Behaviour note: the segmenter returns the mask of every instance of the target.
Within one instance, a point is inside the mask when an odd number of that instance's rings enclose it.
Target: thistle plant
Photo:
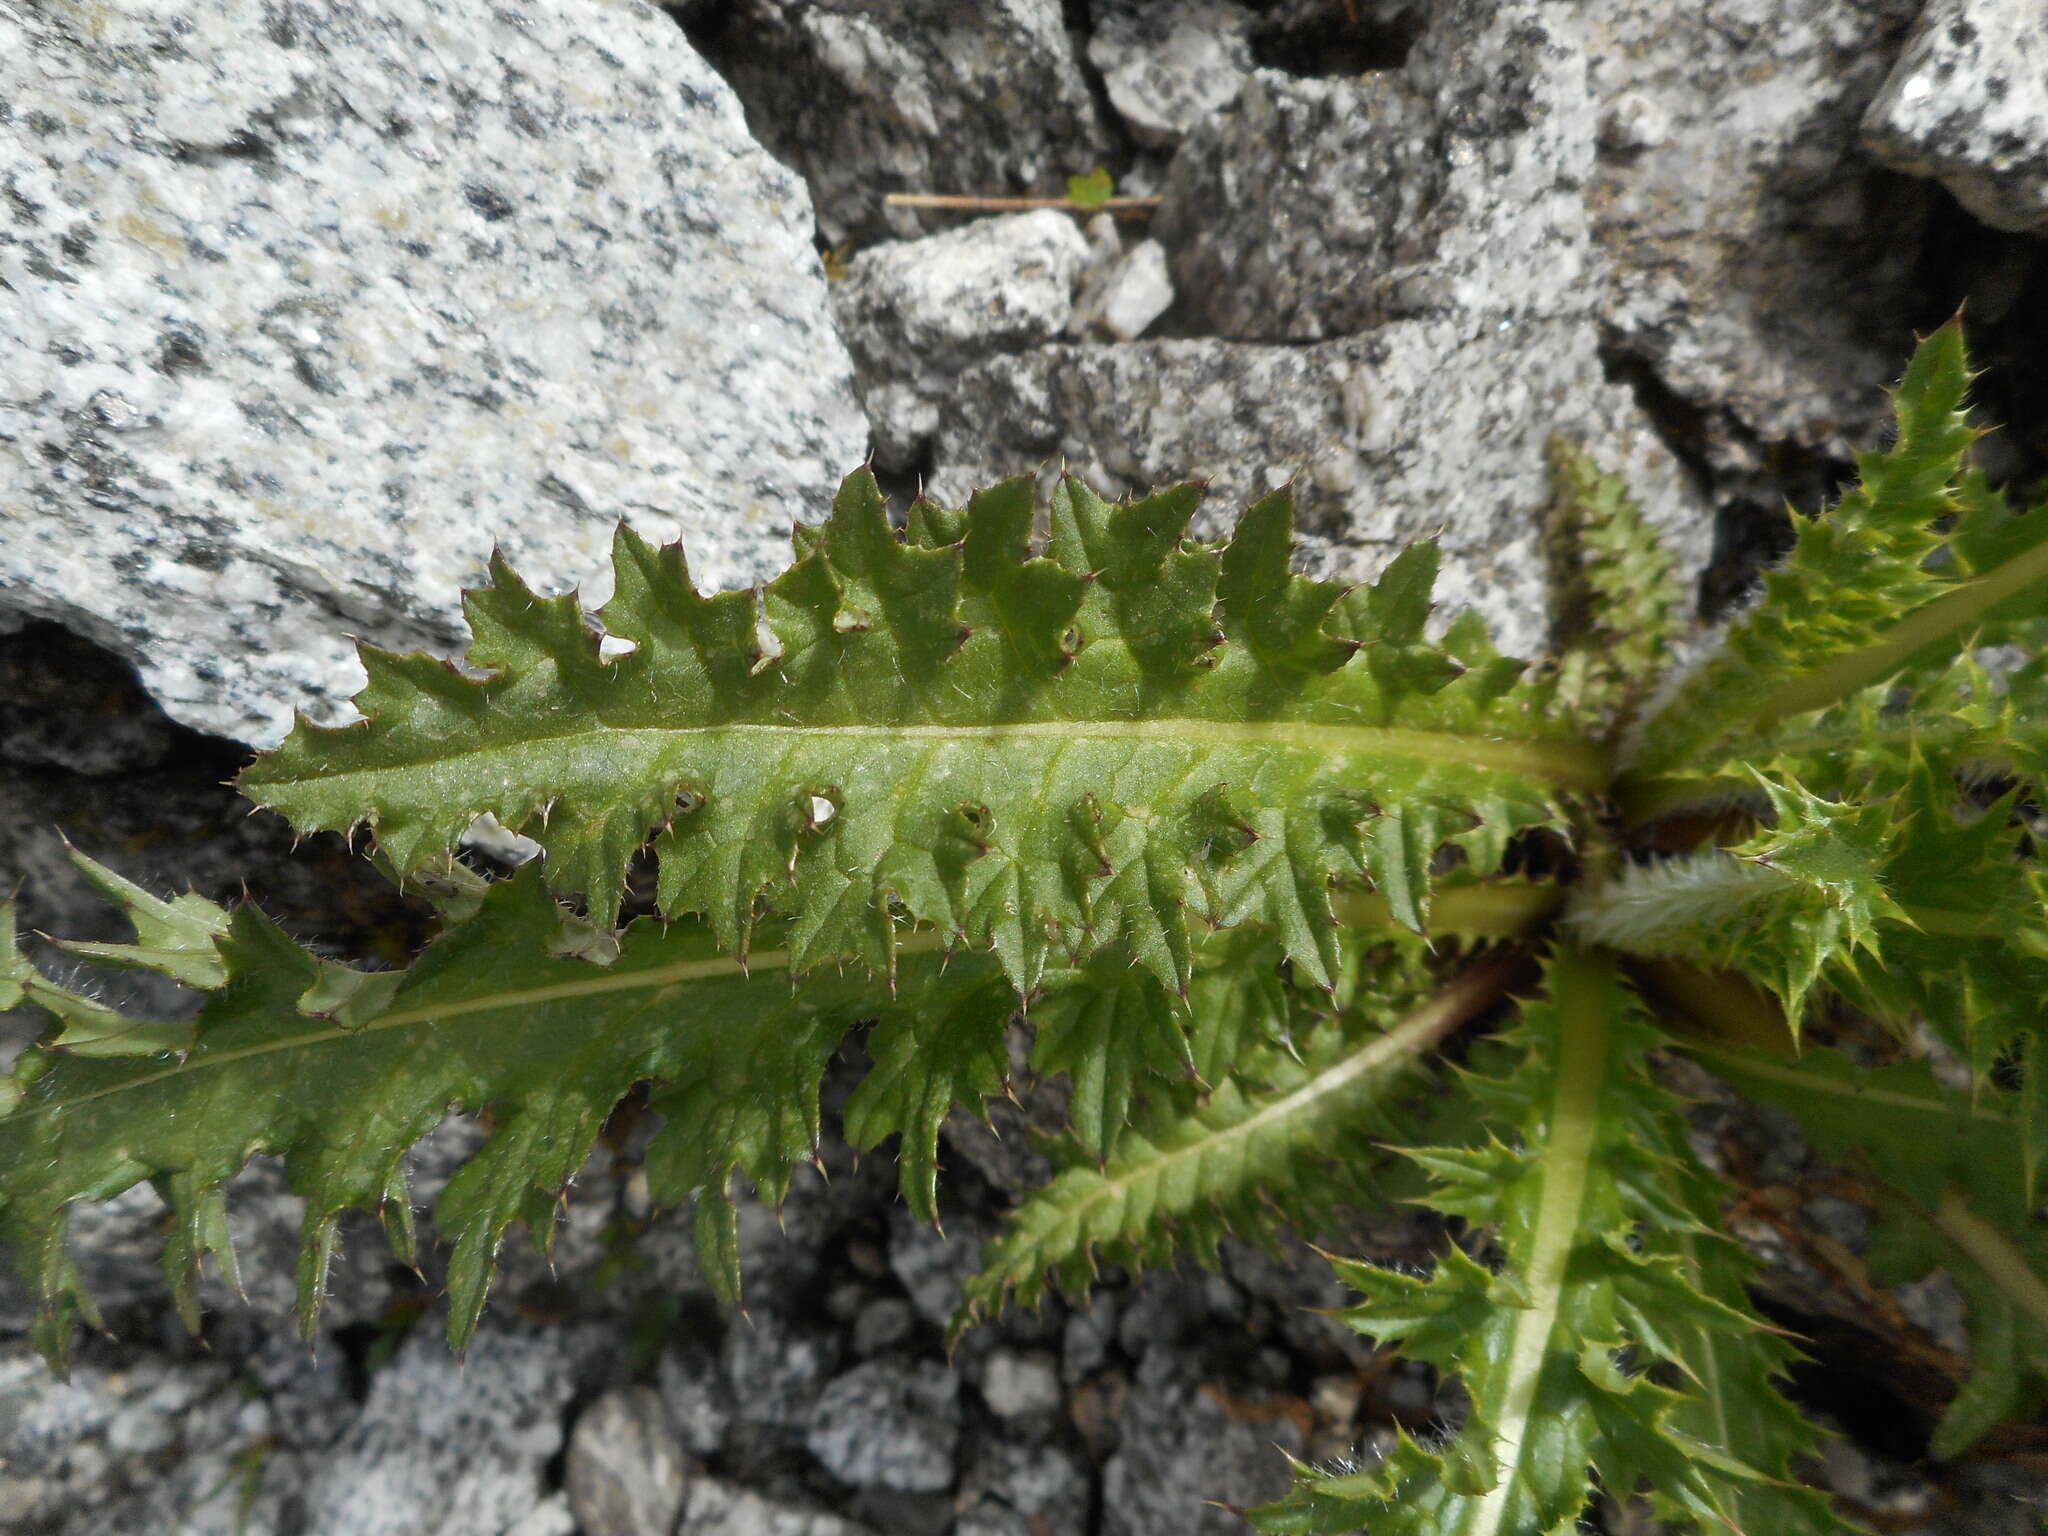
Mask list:
[[[2018,514],[1970,467],[1963,338],[1953,323],[1923,342],[1894,398],[1898,432],[1718,634],[1692,634],[1664,552],[1623,491],[1568,444],[1553,448],[1562,579],[1558,654],[1536,666],[1498,656],[1470,614],[1430,637],[1435,547],[1421,543],[1358,588],[1295,574],[1285,492],[1251,506],[1225,543],[1191,539],[1192,486],[1113,505],[1062,479],[1039,526],[1031,480],[995,485],[958,511],[920,501],[897,530],[870,475],[849,478],[822,527],[798,527],[792,567],[758,591],[701,595],[679,550],[617,531],[615,596],[597,613],[532,591],[500,561],[468,600],[469,666],[366,648],[360,724],[298,727],[242,776],[244,792],[300,829],[371,833],[383,868],[436,905],[439,930],[407,970],[362,971],[303,949],[254,908],[159,898],[79,860],[136,927],[134,944],[66,946],[85,960],[158,971],[206,995],[193,1018],[134,1019],[54,984],[10,950],[0,1005],[40,1004],[56,1025],[0,1085],[0,1227],[39,1302],[38,1344],[60,1368],[78,1320],[97,1320],[64,1241],[65,1207],[151,1181],[168,1205],[165,1273],[190,1324],[205,1256],[234,1275],[222,1186],[255,1153],[277,1154],[306,1207],[299,1304],[312,1330],[344,1210],[379,1210],[401,1257],[416,1245],[403,1154],[453,1108],[489,1112],[491,1134],[439,1197],[454,1345],[470,1338],[509,1227],[547,1246],[559,1199],[620,1099],[640,1085],[661,1125],[646,1154],[655,1199],[693,1204],[706,1273],[737,1297],[736,1177],[776,1203],[821,1138],[820,1079],[852,1028],[872,1026],[842,1131],[862,1150],[898,1138],[903,1199],[932,1216],[941,1121],[1010,1089],[1005,1032],[1020,1015],[1034,1027],[1031,1068],[1071,1078],[1073,1114],[1054,1178],[1012,1210],[960,1321],[1125,1267],[1213,1257],[1220,1238],[1325,1231],[1331,1210],[1418,1185],[1452,1236],[1427,1274],[1338,1259],[1351,1327],[1459,1378],[1472,1405],[1460,1424],[1340,1469],[1300,1467],[1294,1492],[1248,1515],[1265,1530],[1528,1536],[1570,1529],[1597,1489],[1705,1528],[1793,1534],[1841,1529],[1826,1499],[1798,1481],[1816,1433],[1783,1393],[1796,1345],[1755,1315],[1721,1184],[1692,1147],[1667,1058],[1685,1053],[1748,1097],[1790,1110],[1814,1148],[1859,1170],[1882,1199],[1871,1265],[1884,1280],[1946,1266],[1967,1292],[1974,1368],[1934,1435],[1943,1456],[2036,1404],[2048,1351],[2039,1179],[2048,1140],[2042,1016],[2048,936],[2033,828],[2048,751],[2048,513]],[[485,812],[542,848],[516,876],[485,882],[450,854]],[[656,910],[620,924],[628,865],[652,850]],[[1821,1044],[1849,1020],[1887,1047],[1850,1056]]]

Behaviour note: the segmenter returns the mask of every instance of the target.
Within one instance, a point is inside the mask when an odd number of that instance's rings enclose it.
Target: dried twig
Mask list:
[[[919,193],[889,193],[885,198],[886,206],[978,212],[1003,212],[1047,208],[1082,214],[1104,211],[1121,218],[1148,219],[1163,199],[1158,196],[1114,196],[1097,203],[1085,203],[1062,197],[1012,197]]]

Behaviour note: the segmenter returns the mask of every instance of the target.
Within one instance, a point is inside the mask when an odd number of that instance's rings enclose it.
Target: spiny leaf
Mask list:
[[[1010,1069],[1004,1031],[1016,1012],[1016,997],[1002,977],[988,968],[966,964],[921,988],[914,1008],[892,1008],[868,1038],[873,1065],[846,1106],[845,1134],[856,1150],[870,1150],[891,1133],[902,1132],[899,1160],[901,1190],[912,1211],[924,1220],[936,1220],[937,1140],[940,1126],[957,1103],[980,1110],[987,1097],[1007,1092]]]
[[[1665,1509],[1710,1523],[1726,1519],[1736,1500],[1804,1445],[1803,1424],[1783,1411],[1769,1376],[1783,1361],[1726,1272],[1688,1261],[1687,1243],[1720,1241],[1677,1115],[1646,1069],[1645,1052],[1655,1039],[1607,960],[1565,950],[1549,962],[1549,1002],[1531,1005],[1511,1041],[1524,1055],[1507,1079],[1469,1078],[1480,1111],[1517,1139],[1410,1153],[1435,1179],[1428,1203],[1491,1230],[1506,1260],[1498,1275],[1452,1247],[1429,1279],[1340,1260],[1338,1273],[1366,1299],[1343,1316],[1352,1327],[1461,1375],[1473,1404],[1460,1432],[1431,1449],[1404,1438],[1375,1467],[1331,1476],[1309,1472],[1295,1495],[1252,1513],[1266,1530],[1341,1531],[1365,1525],[1387,1536],[1533,1536],[1569,1529],[1592,1493],[1591,1476],[1619,1495],[1647,1485]],[[1720,1377],[1723,1394],[1748,1388],[1757,1400],[1726,1403],[1736,1414],[1768,1414],[1782,1432],[1759,1465],[1742,1462],[1730,1443],[1695,1438],[1674,1423],[1710,1362],[1702,1343],[1737,1350],[1762,1338],[1765,1351],[1745,1374]],[[1658,1360],[1676,1368],[1686,1388],[1657,1386],[1646,1372]]]
[[[985,1268],[967,1284],[957,1330],[1011,1296],[1033,1305],[1051,1278],[1078,1294],[1103,1260],[1132,1267],[1163,1264],[1182,1252],[1211,1260],[1223,1235],[1254,1238],[1290,1223],[1310,1229],[1337,1205],[1363,1198],[1379,1156],[1375,1146],[1396,1123],[1394,1103],[1417,1058],[1496,996],[1512,974],[1512,960],[1477,966],[1435,998],[1392,1020],[1383,1013],[1400,999],[1415,1000],[1414,981],[1372,993],[1369,1017],[1339,1013],[1294,1041],[1295,1050],[1255,1047],[1203,1098],[1181,1094],[1157,1100],[1117,1140],[1105,1163],[1079,1159],[1013,1210],[1002,1236],[985,1250]],[[1197,984],[1193,1014],[1239,1014],[1249,1001],[1230,994],[1261,987],[1262,968],[1240,963],[1207,975]],[[1376,975],[1384,983],[1404,973],[1398,965]],[[1268,950],[1263,975],[1270,976],[1275,952]]]
[[[1966,449],[1979,434],[1963,411],[1968,379],[1960,322],[1951,322],[1922,342],[1892,400],[1899,435],[1888,450],[1858,454],[1859,481],[1830,513],[1812,519],[1795,514],[1796,539],[1786,562],[1766,572],[1758,602],[1729,627],[1722,645],[1641,726],[1627,765],[1636,774],[1668,773],[1677,767],[1704,768],[1725,759],[1749,733],[1806,710],[1824,707],[1885,675],[1861,676],[1847,660],[1882,643],[1904,618],[1941,597],[1957,576],[1930,567],[1929,558],[1944,541],[1938,523],[1960,509],[1955,489]]]
[[[1124,1127],[1134,1088],[1144,1073],[1194,1075],[1194,1059],[1183,1022],[1186,1005],[1161,987],[1156,978],[1113,951],[1097,953],[1080,971],[1057,973],[1048,979],[1047,995],[1031,1011],[1036,1030],[1031,1066],[1039,1073],[1066,1072],[1072,1080],[1071,1117],[1080,1146],[1099,1160],[1107,1156]],[[1210,1006],[1212,990],[1197,983],[1196,991],[1204,1006]]]
[[[192,987],[218,987],[226,977],[217,945],[227,931],[227,914],[215,904],[191,892],[165,902],[74,849],[68,849],[73,865],[134,925],[137,941],[131,944],[58,942],[62,951],[93,963],[151,971]],[[184,1020],[151,1020],[128,1015],[45,978],[15,944],[14,903],[0,903],[0,933],[7,940],[0,952],[0,1012],[29,1001],[53,1014],[65,1027],[49,1047],[81,1056],[143,1055],[189,1048],[192,1024]],[[12,1097],[0,1086],[0,1113]]]
[[[1746,972],[1782,998],[1796,1027],[1805,997],[1827,969],[1854,976],[1859,952],[1879,953],[1878,925],[1912,923],[1886,887],[1898,818],[1887,801],[1854,805],[1822,799],[1797,785],[1760,781],[1776,815],[1776,826],[1739,847],[1632,867],[1573,907],[1568,919],[1584,940],[1636,955],[1680,957]]]
[[[1631,695],[1649,686],[1670,662],[1671,648],[1686,628],[1686,597],[1675,577],[1673,560],[1619,478],[1602,472],[1588,453],[1562,436],[1554,436],[1546,449],[1552,489],[1550,526],[1558,647],[1568,695],[1588,711],[1627,711]]]
[[[585,947],[530,873],[491,887],[475,917],[446,931],[396,980],[348,990],[348,1017],[310,1015],[306,1001],[337,996],[331,965],[301,949],[249,907],[236,912],[219,947],[227,984],[209,994],[184,1054],[95,1058],[41,1048],[24,1053],[10,1079],[14,1107],[0,1119],[0,1224],[39,1303],[38,1339],[60,1359],[75,1317],[93,1315],[62,1245],[65,1205],[152,1179],[171,1206],[169,1263],[182,1312],[193,1313],[200,1255],[227,1256],[218,1190],[256,1152],[277,1153],[307,1206],[299,1301],[308,1327],[320,1302],[340,1212],[406,1201],[402,1156],[453,1107],[490,1110],[493,1133],[442,1194],[436,1221],[450,1242],[451,1335],[459,1344],[475,1325],[503,1232],[523,1220],[545,1246],[560,1192],[584,1160],[612,1106],[638,1081],[659,1083],[652,1103],[669,1118],[649,1151],[650,1181],[665,1200],[706,1188],[717,1208],[735,1168],[773,1195],[785,1188],[790,1163],[811,1155],[818,1133],[817,1081],[846,1029],[861,1019],[920,1007],[921,985],[1003,987],[994,960],[906,944],[897,997],[861,973],[817,975],[792,992],[786,950],[755,954],[751,979],[694,924],[634,923],[607,967],[550,952]],[[723,1274],[729,1236],[714,1210],[699,1222],[712,1239],[706,1267]]]
[[[221,907],[192,892],[162,901],[71,847],[67,849],[73,864],[99,893],[116,906],[135,928],[136,942],[128,945],[59,941],[59,947],[67,953],[100,964],[152,971],[192,987],[219,987],[226,977],[215,945],[228,929],[227,915]]]
[[[654,835],[663,911],[701,914],[726,951],[745,955],[764,916],[792,916],[799,963],[810,967],[849,957],[886,972],[897,921],[907,916],[996,951],[1017,990],[1034,991],[1050,967],[1123,944],[1171,991],[1190,985],[1190,924],[1268,923],[1308,978],[1328,986],[1338,957],[1328,889],[1336,875],[1369,875],[1411,924],[1426,914],[1430,859],[1453,836],[1481,874],[1520,829],[1558,823],[1567,797],[1603,783],[1603,759],[1551,717],[1545,697],[1464,623],[1437,649],[1421,639],[1433,558],[1411,554],[1366,593],[1348,593],[1289,573],[1290,510],[1284,495],[1262,501],[1227,547],[1191,542],[1192,486],[1113,506],[1069,479],[1054,494],[1043,554],[1032,552],[1029,484],[1015,481],[980,494],[958,515],[921,505],[909,540],[892,531],[872,476],[849,478],[827,523],[798,537],[798,560],[759,594],[697,594],[678,550],[656,550],[621,528],[604,628],[634,649],[607,661],[571,597],[539,599],[502,568],[469,605],[489,679],[475,682],[425,659],[366,651],[365,724],[336,731],[305,726],[243,776],[246,789],[305,828],[371,824],[398,869],[416,869],[485,811],[543,844],[549,887],[611,922],[628,860]],[[1222,803],[1243,835],[1216,836]]]

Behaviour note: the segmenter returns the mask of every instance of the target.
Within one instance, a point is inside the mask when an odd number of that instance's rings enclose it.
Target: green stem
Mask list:
[[[1944,1191],[1932,1216],[1933,1224],[1984,1271],[2001,1292],[2039,1326],[2048,1327],[2048,1284],[2036,1273],[2016,1246],[1995,1226],[1971,1209],[1961,1192],[1951,1186]]]
[[[1720,1046],[1744,1046],[1782,1057],[1797,1056],[1797,1035],[1781,1004],[1738,972],[1709,970],[1682,960],[1644,957],[1631,960],[1629,970],[1658,1002]],[[1689,1050],[1706,1051],[1689,1041],[1678,1042]]]
[[[1541,1154],[1544,1182],[1524,1278],[1533,1304],[1519,1312],[1506,1359],[1502,1393],[1495,1421],[1501,1465],[1498,1481],[1476,1504],[1464,1536],[1498,1536],[1521,1477],[1518,1464],[1529,1450],[1531,1412],[1561,1308],[1568,1265],[1579,1230],[1599,1127],[1614,994],[1613,963],[1561,946],[1550,965],[1550,986],[1561,1031],[1556,1086]]]
[[[1562,886],[1498,882],[1442,889],[1432,895],[1426,927],[1432,933],[1506,939],[1525,937],[1563,907],[1566,892]],[[1367,930],[1396,926],[1389,904],[1381,896],[1369,891],[1341,890],[1333,893],[1332,904],[1337,921],[1343,926]]]

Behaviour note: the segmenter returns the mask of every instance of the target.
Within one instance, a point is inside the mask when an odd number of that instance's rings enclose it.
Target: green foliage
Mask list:
[[[1526,1006],[1522,1025],[1502,1042],[1520,1057],[1506,1078],[1466,1077],[1473,1123],[1496,1133],[1480,1144],[1409,1151],[1431,1177],[1430,1204],[1492,1235],[1504,1258],[1496,1271],[1452,1246],[1428,1278],[1341,1261],[1338,1270],[1365,1301],[1343,1316],[1355,1328],[1460,1375],[1473,1403],[1458,1433],[1430,1448],[1405,1437],[1375,1468],[1319,1478],[1253,1516],[1269,1531],[1351,1531],[1361,1522],[1361,1501],[1384,1505],[1372,1528],[1389,1536],[1551,1531],[1569,1528],[1585,1503],[1588,1466],[1611,1492],[1651,1491],[1663,1514],[1731,1524],[1739,1505],[1769,1531],[1827,1529],[1824,1507],[1814,1494],[1769,1484],[1811,1439],[1769,1383],[1784,1348],[1748,1314],[1736,1270],[1700,1260],[1698,1248],[1720,1246],[1711,1181],[1687,1150],[1677,1109],[1648,1072],[1645,1053],[1656,1040],[1609,960],[1561,948],[1549,963],[1548,1002]],[[1738,1446],[1738,1429],[1761,1419],[1782,1427],[1769,1445]],[[1674,1368],[1684,1387],[1661,1385],[1658,1367]],[[1700,1397],[1707,1379],[1719,1386],[1712,1404]]]
[[[1590,456],[1563,437],[1554,437],[1547,448],[1553,495],[1549,533],[1556,617],[1554,643],[1569,694],[1585,717],[1612,711],[1620,724],[1633,712],[1639,691],[1654,682],[1686,627],[1684,599],[1675,581],[1673,560],[1618,477],[1602,472]]]
[[[1934,1436],[1943,1457],[2039,1402],[2048,1371],[2048,1241],[2037,1216],[2048,1146],[2048,909],[2034,831],[2048,758],[2048,514],[2017,512],[1971,468],[1960,330],[1924,342],[1894,397],[1899,430],[1830,513],[1799,520],[1793,551],[1719,640],[1685,634],[1671,563],[1620,485],[1566,443],[1552,446],[1559,655],[1533,671],[1494,652],[1476,618],[1431,627],[1436,550],[1417,545],[1354,590],[1294,574],[1287,496],[1254,505],[1225,543],[1192,539],[1193,486],[1113,505],[1065,479],[1041,519],[1026,479],[892,523],[871,476],[850,477],[823,526],[797,528],[791,568],[756,593],[698,593],[681,553],[618,531],[615,596],[595,618],[502,567],[469,598],[470,666],[368,650],[360,725],[299,729],[242,782],[301,829],[371,830],[381,868],[435,905],[439,931],[405,971],[359,971],[306,952],[255,911],[156,896],[80,862],[137,928],[133,945],[70,945],[78,960],[153,969],[199,994],[193,1017],[131,1020],[6,952],[0,1006],[40,1005],[58,1025],[0,1084],[0,1225],[39,1303],[38,1342],[58,1362],[92,1307],[63,1244],[65,1207],[150,1180],[168,1203],[166,1271],[189,1323],[205,1256],[233,1274],[223,1185],[255,1152],[277,1153],[307,1206],[300,1307],[311,1327],[344,1209],[379,1209],[402,1256],[415,1243],[403,1155],[451,1106],[487,1117],[491,1133],[440,1198],[456,1342],[473,1330],[503,1234],[521,1222],[545,1248],[562,1192],[629,1091],[660,1121],[646,1168],[657,1201],[694,1201],[705,1271],[737,1296],[736,1174],[774,1204],[823,1136],[819,1085],[850,1029],[871,1024],[842,1130],[863,1151],[896,1139],[905,1202],[933,1216],[943,1119],[1007,1091],[1023,1029],[1032,1071],[1071,1079],[1072,1129],[1050,1146],[1057,1175],[1015,1208],[959,1320],[1087,1284],[1097,1267],[1213,1258],[1221,1238],[1325,1230],[1335,1208],[1418,1186],[1456,1236],[1427,1274],[1341,1261],[1354,1328],[1460,1377],[1473,1406],[1461,1422],[1358,1467],[1300,1468],[1296,1491],[1252,1515],[1270,1530],[1542,1536],[1572,1528],[1597,1487],[1706,1530],[1818,1532],[1841,1528],[1808,1476],[1815,1434],[1782,1392],[1792,1348],[1748,1309],[1750,1273],[1653,1053],[1680,1049],[1797,1119],[1816,1149],[1861,1171],[1881,1203],[1870,1267],[1888,1283],[1946,1265],[1968,1294],[1975,1369]],[[1745,1049],[1853,1018],[1894,1032],[1891,1066]],[[487,884],[449,858],[482,813],[540,843],[539,867]],[[657,911],[620,926],[629,864],[652,850]],[[1920,1050],[1969,1087],[1945,1091]]]
[[[760,593],[697,594],[678,549],[654,550],[622,527],[604,629],[635,648],[609,661],[572,595],[539,599],[502,566],[467,601],[481,683],[425,656],[366,652],[365,724],[330,730],[307,726],[244,774],[244,788],[306,830],[369,827],[402,873],[446,850],[482,812],[542,843],[550,888],[584,900],[599,925],[615,920],[629,860],[653,836],[664,912],[701,914],[724,949],[744,956],[764,915],[790,916],[798,968],[851,958],[885,974],[906,918],[997,953],[1020,992],[1036,990],[1050,965],[1120,945],[1176,993],[1191,981],[1192,925],[1267,924],[1309,978],[1329,986],[1337,960],[1331,878],[1368,875],[1412,927],[1423,921],[1431,857],[1455,836],[1483,874],[1516,832],[1562,822],[1566,794],[1598,784],[1602,763],[1499,658],[1416,666],[1428,600],[1417,557],[1367,598],[1289,573],[1291,509],[1283,496],[1258,504],[1222,549],[1188,541],[1193,487],[1113,507],[1070,480],[1054,494],[1045,555],[1030,554],[1031,484],[1021,479],[980,494],[958,518],[929,510],[899,539],[870,475],[849,478],[825,526],[799,530],[800,559]]]
[[[1067,201],[1081,208],[1099,208],[1106,204],[1115,193],[1114,179],[1105,167],[1097,166],[1088,173],[1072,175],[1067,178]]]

